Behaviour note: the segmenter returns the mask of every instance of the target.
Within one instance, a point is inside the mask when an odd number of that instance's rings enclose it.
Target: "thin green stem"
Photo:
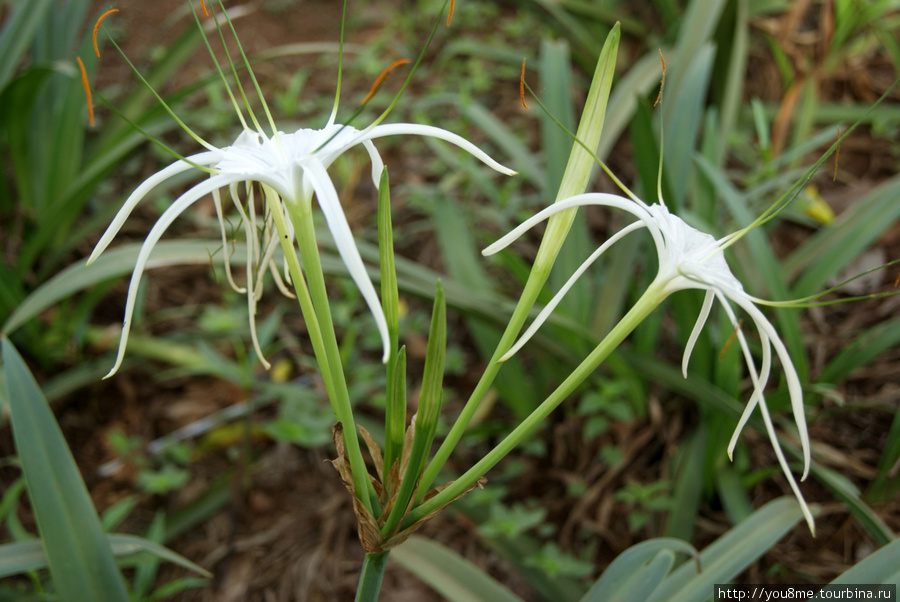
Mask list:
[[[216,57],[202,24],[191,0],[187,0],[199,32],[228,95],[235,111],[241,123],[244,130],[249,129],[242,112],[232,91],[219,62]],[[229,54],[229,59],[235,79],[238,83],[238,87],[240,88],[239,80]],[[218,26],[218,22],[214,14],[214,18],[221,38],[222,37],[221,30]],[[223,46],[227,53],[227,49],[222,38]],[[244,95],[244,100],[246,104],[246,98]]]
[[[331,114],[328,120],[328,125],[334,124],[339,106],[342,80],[342,71],[344,51],[344,45],[347,5],[347,0],[343,1],[342,12],[339,43],[338,64],[337,81],[336,85],[335,98]]]
[[[377,602],[379,595],[384,573],[387,563],[389,551],[379,553],[366,555],[359,582],[357,592],[355,599],[356,602]]]
[[[294,226],[300,254],[324,344],[324,353],[327,360],[322,368],[329,370],[334,387],[334,404],[336,416],[343,426],[345,448],[353,476],[353,482],[357,497],[377,517],[380,513],[377,504],[377,498],[362,456],[339,347],[335,333],[315,232],[310,200],[302,200],[298,203],[286,202],[288,214]]]
[[[284,217],[282,201],[278,194],[270,187],[263,185],[265,195],[287,263],[292,285],[295,291],[320,370],[325,388],[334,412],[338,416],[335,388],[328,362],[324,341],[313,304],[299,260]]]
[[[424,472],[418,491],[417,501],[421,500],[463,435],[471,419],[490,388],[501,366],[500,358],[509,350],[515,341],[549,276],[552,267],[576,214],[575,208],[559,213],[550,218],[532,269],[516,307],[491,359],[465,406],[442,444]],[[617,25],[609,35],[598,60],[585,108],[575,136],[576,142],[572,148],[557,196],[557,201],[582,193],[586,190],[592,171],[595,155],[593,151],[599,142],[614,71],[615,60],[620,33]]]
[[[664,289],[665,283],[654,281],[632,308],[558,388],[551,394],[501,442],[470,469],[438,494],[415,508],[404,521],[405,526],[411,525],[432,511],[448,503],[475,485],[480,478],[534,431],[546,417],[570,395],[667,296]]]
[[[134,65],[127,56],[111,35],[106,31],[105,26],[100,25],[109,40],[129,66],[130,68],[157,100],[163,108],[176,122],[183,130],[197,142],[208,150],[215,151],[219,149],[204,140],[189,127],[175,114],[173,110],[162,98]]]
[[[233,36],[241,56],[259,99],[272,131],[272,136],[277,136],[278,131],[271,113],[251,66],[250,62],[237,35],[235,28],[224,6],[222,0],[219,0],[219,5]],[[256,123],[256,120],[251,111],[251,116]],[[216,20],[217,28],[219,22]],[[229,56],[229,62],[231,62],[230,55]]]

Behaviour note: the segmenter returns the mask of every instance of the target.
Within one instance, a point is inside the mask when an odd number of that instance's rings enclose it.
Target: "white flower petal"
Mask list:
[[[708,290],[705,295],[704,301],[700,312],[685,348],[682,363],[682,369],[683,377],[687,379],[687,374],[690,357],[700,333],[707,322],[715,296],[714,291]]]
[[[325,168],[317,160],[310,160],[303,165],[305,174],[313,188],[339,253],[348,270],[348,272],[358,287],[374,318],[383,342],[383,363],[388,361],[390,353],[389,335],[383,308],[357,248],[337,194]]]
[[[765,403],[764,390],[768,380],[771,366],[771,347],[768,339],[763,331],[759,330],[763,352],[763,362],[761,372],[757,373],[755,362],[743,331],[738,327],[739,323],[727,297],[720,291],[716,291],[716,295],[724,309],[731,323],[736,329],[736,334],[743,357],[753,385],[753,392],[735,429],[728,447],[728,453],[729,459],[733,459],[733,453],[740,433],[757,405]]]
[[[196,185],[181,196],[164,212],[145,239],[138,256],[129,287],[119,347],[115,364],[111,370],[104,378],[108,378],[116,372],[122,363],[132,320],[138,290],[142,274],[153,248],[167,228],[175,219],[179,215],[199,199],[216,189],[228,185],[235,177],[220,175]]]
[[[587,205],[614,207],[630,213],[643,222],[650,232],[658,246],[662,243],[658,229],[648,212],[629,199],[608,193],[588,193],[568,198],[552,204],[528,219],[482,251],[483,255],[490,256],[505,248],[538,223],[560,212]]]
[[[808,476],[811,459],[811,452],[809,436],[805,415],[802,386],[788,350],[774,327],[760,310],[749,299],[743,298],[732,299],[749,314],[760,331],[765,333],[775,350],[783,369],[791,403],[794,418],[799,434],[804,463],[804,469],[801,480],[805,480]]]
[[[362,131],[356,142],[394,135],[417,135],[440,139],[455,145],[459,147],[478,159],[491,168],[505,175],[512,176],[518,173],[500,164],[472,143],[458,135],[443,129],[432,126],[417,124],[398,123],[379,125],[373,128]]]
[[[785,458],[777,437],[772,420],[767,407],[765,403],[760,403],[760,407],[764,422],[778,460],[794,494],[800,504],[802,513],[813,536],[815,536],[815,524],[814,519]]]
[[[384,168],[384,163],[374,144],[369,140],[363,141],[363,145],[369,155],[371,164],[372,179],[377,191],[380,187],[381,174]]]
[[[137,204],[158,185],[180,173],[194,169],[194,165],[179,159],[143,181],[129,196],[101,237],[87,262],[87,266],[91,264],[109,245]],[[213,152],[204,152],[187,157],[187,160],[199,165],[210,165],[218,161],[219,155]]]
[[[531,338],[548,318],[577,280],[604,252],[626,235],[645,226],[643,222],[637,221],[620,230],[606,241],[584,261],[536,318],[526,331],[512,347],[500,358],[501,362],[509,359]]]

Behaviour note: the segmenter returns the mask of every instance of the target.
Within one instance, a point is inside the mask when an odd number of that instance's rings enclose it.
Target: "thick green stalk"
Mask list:
[[[360,576],[355,602],[377,602],[379,595],[384,573],[387,563],[389,551],[379,553],[366,555],[363,567]]]
[[[654,281],[631,309],[563,383],[502,441],[470,469],[437,495],[419,505],[409,514],[404,522],[405,526],[411,525],[433,510],[451,501],[475,485],[481,477],[534,431],[547,416],[570,395],[667,296],[664,290],[665,283]]]
[[[332,401],[338,421],[342,424],[345,449],[351,468],[356,496],[376,517],[380,513],[373,487],[361,451],[347,385],[335,332],[317,244],[310,201],[295,204],[289,201],[285,203],[296,234],[299,251],[315,311],[315,316],[323,338],[325,363],[320,365],[322,371],[329,371],[335,397]]]
[[[422,499],[461,438],[472,417],[490,388],[501,366],[499,360],[514,343],[550,274],[551,269],[577,211],[573,209],[558,213],[550,219],[534,264],[517,305],[490,361],[470,397],[447,436],[423,474],[419,489],[418,499]],[[557,201],[582,193],[586,190],[595,163],[593,153],[599,143],[614,71],[620,32],[617,23],[607,38],[599,58],[583,114],[575,136],[584,144],[574,143],[557,196]]]

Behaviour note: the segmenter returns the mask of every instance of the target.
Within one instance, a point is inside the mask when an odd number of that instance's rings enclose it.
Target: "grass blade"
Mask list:
[[[871,554],[836,578],[831,584],[835,585],[852,584],[889,584],[900,585],[900,567],[897,560],[900,555],[900,538],[892,542]]]
[[[3,371],[13,433],[51,573],[60,599],[64,601],[94,600],[115,602],[129,599],[125,583],[117,567],[88,492],[60,429],[40,389],[23,360],[9,340],[4,338],[2,342]]]
[[[0,34],[0,57],[4,57],[0,64],[0,91],[4,88],[21,62],[22,57],[37,31],[44,21],[44,16],[54,4],[53,0],[32,0],[27,2],[19,2],[8,18],[4,27]]]
[[[823,228],[788,257],[784,263],[786,274],[795,276],[805,269],[794,284],[792,296],[803,297],[815,293],[842,269],[852,262],[865,248],[874,243],[877,238],[900,217],[900,177],[895,177],[881,185],[858,201],[851,210],[841,214],[830,227]]]
[[[122,534],[108,534],[107,538],[114,557],[124,557],[143,552],[149,553],[163,560],[168,561],[207,577],[212,577],[209,572],[189,560],[167,548],[146,539],[137,536]],[[0,579],[32,570],[39,570],[47,567],[47,560],[43,544],[40,540],[29,541],[0,545]]]
[[[699,602],[709,598],[715,584],[728,582],[740,573],[756,559],[769,549],[802,519],[802,513],[798,503],[794,498],[782,497],[767,504],[704,549],[700,554],[699,565],[703,571],[698,573],[698,565],[693,562],[684,563],[662,583],[650,600],[666,602],[695,600]]]
[[[581,602],[600,602],[608,600],[643,600],[652,593],[668,573],[674,561],[674,553],[682,553],[695,557],[699,554],[689,543],[678,539],[668,538],[656,538],[636,544],[624,551],[607,568],[583,598]],[[652,587],[644,591],[638,588],[652,581]],[[657,573],[655,569],[665,567],[665,572]],[[650,578],[652,573],[656,573],[657,579]],[[639,590],[642,597],[634,597]]]
[[[413,534],[403,545],[392,550],[390,559],[398,563],[452,602],[523,602],[518,597],[475,565],[458,554],[441,544]]]

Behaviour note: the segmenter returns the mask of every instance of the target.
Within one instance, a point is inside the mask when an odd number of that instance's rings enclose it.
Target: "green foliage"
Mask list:
[[[671,509],[672,501],[669,495],[670,482],[658,481],[645,485],[629,480],[624,487],[616,492],[615,498],[633,508],[627,515],[628,529],[633,532],[640,530],[645,526],[655,513]]]
[[[795,121],[786,134],[773,131],[777,105],[759,98],[744,104],[743,74],[761,47],[756,19],[785,9],[779,2],[654,1],[658,19],[647,23],[633,19],[624,3],[518,0],[514,12],[498,3],[462,2],[434,60],[421,68],[423,86],[410,111],[460,132],[476,129],[522,173],[517,181],[494,183],[472,162],[429,142],[441,165],[423,160],[422,178],[399,199],[429,217],[445,273],[437,293],[438,273],[402,257],[403,240],[421,238],[424,221],[392,212],[385,171],[379,200],[378,235],[358,233],[361,254],[370,266],[378,265],[394,352],[410,329],[428,329],[425,310],[403,317],[404,295],[436,300],[421,410],[428,414],[403,495],[411,496],[437,431],[445,375],[465,381],[467,367],[490,361],[528,273],[534,242],[523,242],[524,252],[484,262],[477,252],[498,233],[551,201],[562,178],[572,140],[546,116],[514,112],[496,102],[512,99],[522,54],[529,56],[526,75],[552,114],[571,131],[601,41],[617,20],[628,42],[629,60],[620,62],[596,154],[621,162],[615,142],[624,131],[634,151],[635,189],[647,202],[655,201],[659,158],[664,158],[661,188],[667,202],[683,219],[718,236],[747,225],[802,175],[795,202],[779,216],[816,231],[781,258],[771,247],[774,223],[759,227],[729,253],[729,262],[751,293],[780,300],[817,293],[885,233],[897,218],[898,177],[862,193],[855,204],[832,223],[799,168],[809,154],[834,140],[832,121],[862,121],[889,135],[900,121],[890,106],[868,113],[864,102],[836,106],[822,101],[812,83],[799,87]],[[623,552],[589,591],[586,600],[702,599],[715,581],[731,580],[797,522],[792,503],[782,499],[754,512],[749,491],[768,471],[755,471],[742,444],[732,465],[723,450],[749,389],[737,345],[725,350],[732,328],[721,315],[697,343],[686,380],[669,348],[683,347],[701,305],[699,296],[681,292],[637,329],[629,344],[573,394],[566,418],[581,420],[583,442],[609,435],[614,424],[644,421],[651,394],[673,412],[698,405],[697,429],[686,429],[668,474],[644,484],[629,479],[613,496],[631,532],[677,534],[678,539],[650,539]],[[109,281],[132,271],[136,247],[114,248],[89,268],[78,263],[52,276],[109,216],[100,184],[142,140],[122,125],[105,124],[102,135],[86,135],[80,84],[71,56],[90,57],[86,37],[78,37],[87,2],[72,2],[51,19],[50,2],[15,2],[0,36],[0,100],[0,152],[11,158],[10,180],[0,181],[0,219],[23,215],[22,250],[0,267],[1,330],[46,367],[68,357],[76,330],[84,341],[108,344],[108,336],[87,324]],[[505,363],[492,386],[517,420],[527,416],[625,313],[655,267],[655,256],[640,233],[623,241],[578,283],[531,346]],[[245,326],[245,310],[227,297],[225,304],[198,307],[200,332],[134,337],[129,354],[166,362],[180,374],[213,374],[264,400],[280,399],[276,417],[259,429],[271,439],[313,448],[328,443],[332,415],[313,389],[253,374],[253,355],[236,342]],[[376,360],[378,342],[357,322],[361,301],[350,285],[338,285],[325,300],[341,338],[331,358],[353,369],[347,404],[386,407],[384,474],[401,455],[406,424],[406,350],[391,356],[384,377]],[[576,599],[593,549],[576,556],[549,540],[546,511],[525,498],[492,503],[477,532],[513,561],[535,590],[548,599]],[[762,34],[786,88],[803,78],[822,83],[849,58],[881,50],[900,67],[896,18],[886,18],[891,2],[836,1],[833,32],[820,57],[805,65],[773,36]],[[872,482],[863,491],[823,463],[814,463],[811,477],[826,486],[882,548],[840,578],[896,583],[894,534],[869,504],[891,499],[899,489],[900,422],[893,407],[878,406],[891,426]],[[801,314],[781,309],[775,317],[805,383],[811,421],[826,404],[822,391],[842,395],[842,383],[900,343],[900,327],[890,320],[841,342],[844,351],[820,365],[807,358]],[[436,544],[414,537],[391,555],[450,599],[517,599],[494,580]],[[186,444],[174,455],[144,455],[141,442],[114,433],[113,447],[140,466],[139,488],[160,495],[183,487],[195,460]],[[619,219],[588,213],[574,221],[539,300],[546,302]],[[386,52],[419,44],[422,12],[402,8],[387,35],[353,55],[353,68],[375,77]],[[19,480],[0,498],[0,516],[19,548],[3,548],[18,570],[36,570],[48,563],[15,514],[25,483]],[[160,243],[153,258],[159,263],[221,264],[220,243],[198,240]],[[735,528],[699,555],[688,543],[703,505],[722,505]],[[321,103],[300,97],[313,75],[305,68],[285,76],[272,97],[281,112],[321,112]],[[156,599],[198,583],[184,579],[151,591],[161,554],[141,554],[131,591],[135,599]],[[492,405],[472,420],[479,425],[466,440],[475,452],[514,426],[503,409]],[[125,99],[123,113],[155,135],[171,126],[140,89]],[[160,82],[185,63],[200,38],[189,31],[173,45],[147,79]],[[229,103],[204,82],[198,85],[208,99],[203,124],[221,129]],[[99,368],[87,362],[44,390],[71,391],[96,378]],[[260,329],[266,353],[284,350],[274,336],[283,326],[277,309]],[[345,268],[326,240],[322,240],[322,273],[343,275]],[[659,47],[668,61],[668,79],[660,108],[651,107],[660,80]],[[160,545],[174,524],[160,514],[146,539]],[[623,458],[621,448],[603,443],[599,460],[617,469]],[[103,515],[107,530],[124,519],[133,500]],[[536,117],[539,121],[539,151],[521,141]],[[766,392],[779,415],[787,395],[783,384]],[[529,442],[529,452],[546,460],[546,432]],[[332,166],[344,176],[361,171],[352,159]],[[566,495],[580,497],[591,483],[573,480]],[[511,461],[491,481],[520,477]],[[128,543],[108,537],[113,555],[119,558]],[[34,318],[55,305],[60,310],[40,326]],[[288,347],[301,368],[313,364]],[[33,41],[39,34],[54,42],[45,48]],[[479,359],[466,357],[469,343]]]
[[[443,545],[419,536],[413,536],[392,554],[391,558],[415,574],[448,599],[455,602],[466,602],[480,600],[494,602],[516,602],[521,600],[478,567]]]
[[[546,512],[543,508],[528,508],[522,504],[515,504],[510,507],[498,502],[491,504],[489,518],[478,526],[480,531],[484,536],[491,538],[504,537],[514,537],[535,528],[545,520]]]
[[[3,374],[5,385],[2,395],[10,412],[10,418],[30,497],[41,534],[44,551],[58,592],[63,600],[76,600],[86,596],[95,600],[124,600],[127,596],[124,581],[116,566],[92,502],[61,432],[37,384],[24,362],[8,339],[2,338]]]

